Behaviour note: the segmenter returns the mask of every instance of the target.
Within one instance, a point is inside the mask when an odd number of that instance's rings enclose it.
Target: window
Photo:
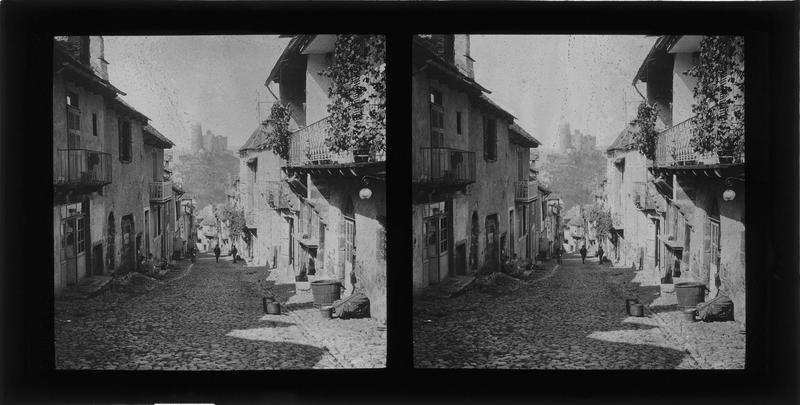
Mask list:
[[[510,235],[509,240],[509,249],[508,249],[511,257],[513,257],[514,253],[515,232],[514,231],[514,210],[510,210],[509,213],[509,231]]]
[[[77,219],[77,253],[82,253],[85,249],[85,217],[81,217]]]
[[[440,240],[439,238],[440,247],[439,251],[442,253],[447,252],[448,248],[447,243],[448,234],[447,221],[447,216],[441,216],[439,220],[440,220]]]
[[[129,121],[123,120],[118,121],[119,139],[119,159],[123,162],[131,162],[132,158],[132,145],[131,126]]]
[[[431,146],[435,147],[444,145],[444,111],[442,98],[442,94],[435,90],[431,90],[430,97],[430,112]]]
[[[79,108],[79,102],[78,95],[72,92],[67,92],[66,101],[67,105],[75,108]]]
[[[457,134],[461,135],[462,133],[462,115],[461,111],[457,111],[456,114],[456,130]]]
[[[96,113],[93,113],[92,116],[92,124],[93,136],[98,136],[97,121],[97,117]]]
[[[528,231],[527,220],[527,206],[525,206],[520,212],[521,218],[520,223],[521,221],[521,230],[520,235],[523,236],[527,235]]]
[[[496,124],[496,119],[491,119],[485,118],[483,122],[484,122],[484,159],[488,161],[495,161],[497,157],[497,147]]]

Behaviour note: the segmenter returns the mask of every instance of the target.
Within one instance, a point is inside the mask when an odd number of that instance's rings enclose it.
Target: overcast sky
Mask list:
[[[476,81],[492,91],[491,98],[516,116],[520,124],[548,147],[553,147],[559,122],[569,122],[572,129],[597,136],[599,147],[607,146],[632,117],[640,98],[631,85],[632,78],[654,41],[654,37],[632,36],[486,36],[472,35],[471,53],[475,61]],[[143,36],[139,37],[105,37],[105,53],[111,82],[128,94],[123,98],[150,118],[153,125],[182,148],[188,147],[190,123],[200,120],[204,129],[227,137],[230,149],[237,149],[258,125],[257,101],[273,101],[263,84],[267,74],[290,39],[273,36],[179,36],[163,37]],[[628,118],[625,117],[624,100],[628,100]]]
[[[203,132],[210,130],[216,134],[227,136],[229,149],[238,149],[258,125],[257,100],[268,101],[274,100],[264,86],[267,75],[290,39],[274,36],[143,36],[139,37],[105,37],[105,57],[108,62],[110,82],[127,94],[124,99],[151,119],[151,124],[182,148],[188,148],[190,124],[195,121],[202,122]]]
[[[640,97],[630,83],[656,38],[641,36],[564,36],[527,35],[495,36],[473,35],[471,39],[471,55],[474,59],[475,79],[483,86],[493,92],[488,96],[516,116],[519,124],[544,144],[542,148],[553,148],[556,141],[555,135],[561,122],[568,122],[571,128],[597,137],[598,146],[603,148],[609,145],[635,114]],[[624,100],[629,100],[626,119]]]

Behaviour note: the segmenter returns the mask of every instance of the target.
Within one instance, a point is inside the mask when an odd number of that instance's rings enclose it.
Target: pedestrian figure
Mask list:
[[[221,251],[219,245],[216,245],[213,251],[214,251],[215,257],[216,257],[216,261],[218,264]]]
[[[580,250],[581,257],[582,259],[582,263],[586,264],[585,263],[585,259],[587,254],[587,251],[585,245],[583,245]]]
[[[603,247],[598,247],[599,264],[602,264],[603,262],[604,256],[604,252],[602,248]]]
[[[554,254],[555,254],[556,260],[558,264],[561,264],[562,262],[562,255],[561,248],[558,246],[556,246]]]
[[[231,250],[231,254],[233,258],[233,263],[236,263],[237,259],[237,255],[238,251],[236,247],[237,246],[233,246]]]

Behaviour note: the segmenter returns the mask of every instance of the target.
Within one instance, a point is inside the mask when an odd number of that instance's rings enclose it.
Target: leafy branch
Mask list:
[[[632,139],[636,149],[648,159],[655,160],[656,143],[657,133],[655,126],[657,115],[657,108],[656,104],[650,106],[645,102],[641,102],[638,107],[636,118],[629,123],[634,127],[632,134]]]
[[[744,38],[732,36],[706,36],[701,40],[699,62],[684,73],[699,80],[693,90],[693,95],[696,103],[691,108],[695,115],[692,119],[694,134],[690,142],[694,150],[699,153],[717,152],[727,155],[739,156],[744,153],[744,109],[740,107],[744,106]]]
[[[326,146],[334,152],[353,150],[369,150],[370,154],[376,154],[385,151],[386,143],[385,112],[386,90],[385,58],[386,52],[385,37],[378,35],[338,35],[335,45],[333,63],[319,73],[331,79],[328,95],[330,100],[327,110],[329,117],[329,125],[327,129]]]
[[[266,136],[262,147],[266,149],[270,150],[283,159],[288,159],[289,155],[291,131],[289,129],[289,122],[291,115],[290,107],[279,102],[275,102],[271,108],[269,117],[264,124],[265,126]]]

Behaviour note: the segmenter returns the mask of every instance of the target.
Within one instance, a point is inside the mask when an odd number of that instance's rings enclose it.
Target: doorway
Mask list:
[[[448,257],[449,249],[448,240],[449,236],[448,223],[448,218],[444,201],[436,203],[426,204],[425,211],[424,225],[426,245],[424,261],[428,276],[429,284],[436,284],[448,275]]]
[[[124,273],[131,271],[135,268],[134,232],[135,228],[134,223],[133,216],[129,214],[130,215],[123,216],[121,221],[122,247],[121,261],[120,266]]]
[[[485,263],[489,272],[494,272],[499,270],[499,260],[498,237],[498,233],[499,223],[497,214],[488,215],[485,220],[486,238]]]
[[[75,285],[81,277],[86,274],[86,219],[81,209],[82,203],[76,203],[62,206],[61,235],[61,268],[65,270],[62,273],[62,283],[68,286]]]

